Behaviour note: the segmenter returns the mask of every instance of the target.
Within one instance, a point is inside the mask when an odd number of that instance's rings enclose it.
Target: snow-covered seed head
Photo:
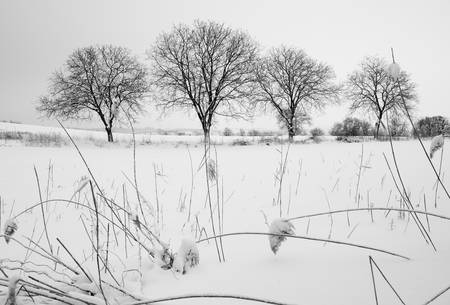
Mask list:
[[[216,162],[212,159],[210,157],[206,163],[207,171],[208,178],[211,180],[215,180],[217,176],[216,166]]]
[[[387,67],[386,71],[389,76],[390,77],[394,80],[396,80],[399,78],[401,71],[400,67],[396,62],[392,63]]]
[[[167,270],[171,269],[173,265],[174,260],[174,256],[171,252],[168,246],[164,245],[165,246],[161,249],[153,249],[151,252],[155,258],[156,262],[162,269]]]
[[[6,243],[9,243],[11,236],[17,231],[18,227],[17,223],[12,219],[10,219],[6,221],[4,229],[4,236]]]
[[[293,224],[288,220],[287,219],[279,218],[280,219],[276,219],[270,224],[269,229],[269,233],[272,234],[293,235],[295,233]],[[281,243],[285,241],[287,237],[283,236],[269,235],[269,241],[271,249],[275,255],[277,253],[280,247]]]
[[[433,138],[431,142],[430,149],[430,158],[433,158],[434,153],[436,152],[444,146],[444,135],[441,134],[434,137]]]
[[[177,272],[184,274],[190,269],[198,265],[199,263],[199,251],[197,245],[194,240],[188,239],[182,239],[180,247],[175,257],[173,265],[173,269]]]

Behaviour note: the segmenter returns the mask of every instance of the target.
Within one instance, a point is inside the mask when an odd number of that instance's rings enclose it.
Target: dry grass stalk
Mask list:
[[[214,215],[213,211],[212,202],[210,190],[210,179],[211,173],[207,162],[210,158],[210,150],[211,146],[209,138],[205,138],[204,143],[204,155],[203,159],[205,164],[205,176],[207,192],[207,201],[209,206],[210,218],[213,236],[214,236],[214,240],[217,253],[219,262],[223,262],[222,261],[221,253],[219,249],[219,244],[216,237],[216,231],[214,219]]]
[[[41,207],[41,211],[43,222],[45,234],[50,251],[53,255],[53,252],[52,245],[51,245],[48,233],[47,225],[44,209],[42,204]],[[36,167],[34,165],[34,171],[36,179],[39,196],[39,198],[41,202],[43,201],[39,178]]]
[[[261,232],[236,232],[230,233],[221,234],[221,236],[214,236],[197,241],[197,243],[201,243],[212,239],[220,237],[241,236],[277,236],[281,237],[297,239],[302,240],[307,240],[319,242],[325,242],[335,244],[363,249],[381,253],[401,258],[406,260],[410,260],[410,258],[406,256],[387,250],[359,244],[346,242],[335,240],[319,238],[306,236],[295,235],[285,234],[276,234]]]
[[[213,299],[217,298],[222,299],[229,299],[242,300],[262,303],[266,304],[279,305],[290,305],[287,303],[266,299],[252,297],[239,295],[225,294],[218,294],[206,293],[204,294],[191,294],[161,298],[150,300],[145,300],[137,302],[130,303],[125,305],[140,305],[153,304],[163,302],[175,301],[180,300],[186,299],[209,298]]]
[[[392,208],[378,207],[372,207],[370,208],[356,208],[336,210],[305,215],[288,218],[287,220],[291,221],[305,219],[309,219],[320,216],[325,216],[331,214],[347,213],[351,212],[370,211],[394,211],[408,213],[412,213],[426,215],[450,221],[450,217],[434,213],[419,210],[403,209],[391,207]]]
[[[396,168],[399,179],[402,186],[403,192],[400,189],[398,185],[389,163],[385,154],[383,153],[384,158],[388,167],[392,178],[401,198],[408,206],[411,210],[415,210],[410,200],[402,179],[400,173],[396,160],[395,153],[392,142],[392,138],[393,137],[389,136],[391,148],[391,151],[393,156],[394,164]],[[418,216],[414,212],[413,218],[422,236],[427,244],[430,243],[436,252],[436,248],[428,233],[426,231]],[[390,132],[387,133],[390,135]]]
[[[448,198],[450,199],[450,194],[447,190],[445,186],[439,176],[439,174],[434,166],[432,161],[428,154],[421,138],[417,130],[409,111],[405,101],[403,91],[401,87],[399,82],[397,80],[397,84],[400,94],[400,96],[402,100],[404,110],[410,123],[412,127],[413,132],[417,137],[424,153],[439,182],[440,183]],[[393,49],[391,49],[393,62],[395,62],[394,53],[393,54]]]
[[[371,270],[372,275],[372,279],[375,292],[375,297],[377,301],[376,287],[375,284],[373,269],[373,266],[375,266],[378,270],[380,274],[381,274],[383,278],[390,287],[397,297],[401,303],[405,305],[405,303],[400,296],[396,290],[385,275],[384,273],[378,265],[373,259],[370,255],[369,258],[369,262]],[[377,303],[378,305],[378,300]]]

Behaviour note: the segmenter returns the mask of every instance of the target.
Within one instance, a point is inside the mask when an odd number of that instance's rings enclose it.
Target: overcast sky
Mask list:
[[[62,66],[65,60],[74,49],[94,44],[108,43],[127,47],[135,54],[142,57],[160,32],[170,30],[174,23],[191,23],[196,19],[209,19],[223,22],[232,27],[245,30],[266,48],[283,44],[303,49],[312,57],[330,64],[334,68],[338,81],[343,81],[348,74],[355,69],[365,55],[379,55],[390,59],[389,47],[394,47],[397,60],[402,68],[409,72],[417,84],[420,103],[418,107],[419,116],[440,114],[450,116],[449,86],[450,82],[450,0],[407,1],[379,0],[361,1],[337,0],[319,1],[287,1],[237,0],[145,1],[129,0],[125,1],[59,0],[0,0],[0,120],[11,120],[37,124],[54,125],[54,122],[40,119],[35,109],[37,99],[46,93],[50,74]],[[140,119],[140,126],[169,128],[190,127],[200,127],[194,116],[189,119],[182,119],[182,115],[174,114],[159,120],[156,115],[148,115]],[[344,117],[347,112],[348,103],[338,107],[327,108],[324,113],[314,115],[313,125],[328,129],[334,122]],[[274,121],[267,116],[254,121],[253,125],[258,128],[276,128]],[[251,127],[250,122],[223,122],[218,126]]]

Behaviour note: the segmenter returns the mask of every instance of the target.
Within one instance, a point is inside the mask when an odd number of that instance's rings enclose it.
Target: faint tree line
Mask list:
[[[376,56],[363,58],[359,68],[348,76],[344,84],[336,83],[333,67],[314,59],[298,48],[281,46],[261,54],[259,46],[247,33],[213,21],[195,21],[192,25],[181,24],[173,26],[169,31],[161,33],[148,51],[149,69],[125,48],[111,45],[85,47],[74,51],[68,58],[63,67],[52,75],[48,94],[40,98],[37,109],[48,116],[63,119],[86,119],[97,118],[104,127],[109,141],[113,141],[113,128],[125,117],[135,120],[143,111],[146,104],[152,104],[167,109],[178,108],[193,112],[199,120],[205,140],[209,140],[211,128],[220,116],[247,119],[260,110],[272,112],[286,131],[290,141],[303,130],[304,126],[310,124],[314,111],[322,111],[326,106],[346,101],[351,103],[350,114],[363,113],[375,119],[375,125],[351,118],[333,127],[331,134],[342,133],[342,129],[353,130],[349,133],[371,133],[376,137],[389,125],[391,132],[398,134],[404,133],[404,107],[411,111],[417,101],[416,86],[407,73],[401,72],[399,81],[406,104],[402,105],[398,84],[389,77],[386,60]],[[444,120],[431,124],[428,117],[418,123],[418,130],[425,136],[443,131]]]

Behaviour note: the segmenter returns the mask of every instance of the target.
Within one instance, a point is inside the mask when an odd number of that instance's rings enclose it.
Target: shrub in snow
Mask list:
[[[399,78],[401,70],[399,65],[396,63],[391,63],[387,68],[386,72],[393,80],[397,80]]]
[[[433,158],[434,153],[436,152],[443,147],[444,143],[444,137],[442,134],[432,138],[431,144],[430,147],[430,158]]]
[[[4,236],[6,243],[9,243],[10,239],[11,236],[17,231],[18,227],[17,223],[12,219],[10,219],[6,221],[4,229]]]
[[[293,235],[294,233],[294,227],[292,223],[285,219],[281,218],[277,219],[276,219],[270,224],[269,228],[269,232],[270,234],[274,234]],[[282,242],[286,240],[286,236],[282,236],[270,235],[269,237],[270,247],[274,254],[276,254]]]
[[[174,260],[173,267],[175,271],[184,274],[190,269],[198,265],[199,263],[199,251],[196,244],[193,240],[189,239],[183,239]]]
[[[318,128],[314,128],[310,130],[310,133],[312,137],[319,137],[324,135],[324,131],[322,129]]]

